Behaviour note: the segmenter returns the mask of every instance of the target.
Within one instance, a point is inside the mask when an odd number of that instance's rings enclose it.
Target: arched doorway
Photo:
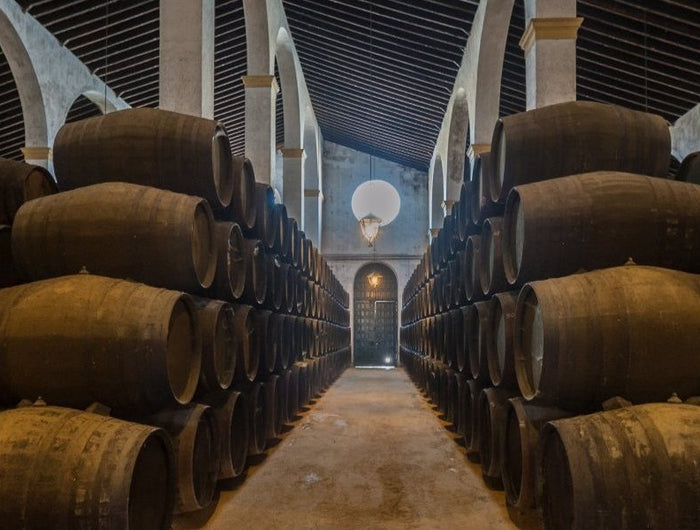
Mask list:
[[[397,356],[397,310],[398,296],[396,276],[390,268],[378,263],[372,263],[362,267],[357,273],[354,282],[354,320],[353,324],[354,334],[354,366],[395,366]]]

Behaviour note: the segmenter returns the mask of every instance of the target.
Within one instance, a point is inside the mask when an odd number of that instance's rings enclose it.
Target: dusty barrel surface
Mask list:
[[[244,157],[234,157],[232,161],[232,195],[229,208],[227,208],[227,217],[239,224],[244,231],[257,231],[257,208],[256,185],[255,175],[251,161]]]
[[[218,475],[218,480],[230,479],[238,476],[244,471],[248,450],[248,412],[245,397],[242,393],[235,391],[228,391],[209,395],[204,402],[210,405],[218,426],[218,437],[220,460]]]
[[[700,452],[700,408],[692,405],[648,404],[555,421],[546,425],[541,433],[543,490],[542,505],[546,529],[618,528],[670,528],[688,530],[700,528],[700,474],[697,456]]]
[[[505,437],[508,399],[515,396],[515,392],[509,389],[493,388],[484,388],[479,397],[479,451],[482,468],[482,476],[487,486],[492,489],[503,490],[502,475],[503,444]]]
[[[216,490],[216,483],[218,479],[220,462],[218,424],[210,406],[201,404],[192,404],[185,408],[173,410],[164,410],[144,420],[144,422],[163,428],[172,437],[177,466],[175,514],[203,509],[210,504]]]
[[[481,290],[486,297],[490,297],[496,293],[501,292],[509,288],[509,285],[505,275],[503,263],[502,250],[502,244],[503,218],[499,217],[491,217],[484,220],[481,238],[481,245],[480,254],[481,262],[479,266],[479,281]]]
[[[504,220],[503,252],[506,275],[511,284],[521,284],[527,281],[571,274],[581,269],[589,270],[622,265],[631,257],[637,264],[652,265],[700,273],[700,187],[694,184],[618,172],[593,172],[520,186],[512,190],[508,198]]]
[[[660,177],[666,176],[671,150],[670,132],[667,122],[659,116],[627,109],[619,106],[590,102],[575,101],[557,104],[501,118],[495,125],[491,145],[494,164],[491,173],[490,193],[493,200],[503,203],[511,189],[518,185],[592,171],[622,171]]]
[[[502,461],[502,477],[509,514],[515,523],[524,528],[539,528],[540,515],[535,511],[537,506],[537,486],[539,479],[537,461],[537,450],[540,430],[547,422],[572,416],[572,413],[553,407],[547,407],[525,402],[521,397],[512,397],[506,405],[506,422]]]
[[[192,399],[199,379],[201,362],[201,347],[196,310],[189,295],[131,282],[89,275],[76,275],[32,283],[0,290],[0,328],[4,343],[0,347],[0,388],[5,394],[1,401],[13,405],[23,398],[33,400],[41,395],[47,402],[83,409],[95,401],[117,409],[154,410],[187,403]]]
[[[45,168],[0,157],[0,225],[11,225],[18,210],[26,202],[41,197],[57,193],[57,186],[51,174]]]
[[[202,347],[202,359],[200,377],[198,388],[199,395],[209,392],[229,389],[233,381],[237,362],[239,344],[234,335],[235,322],[233,308],[230,304],[219,300],[195,299]]]
[[[230,204],[233,191],[231,148],[223,125],[216,121],[158,109],[136,108],[112,112],[104,115],[66,124],[59,131],[53,144],[53,157],[56,174],[61,189],[68,190],[101,182],[120,181],[155,187],[205,198],[216,212],[224,212]]]
[[[11,246],[11,227],[8,225],[4,225],[0,224],[0,288],[9,287],[16,285],[21,282],[18,276],[13,262]]]
[[[262,305],[265,300],[267,292],[267,268],[266,257],[263,243],[259,240],[254,240],[244,239],[243,244],[242,251],[246,269],[244,289],[241,298],[244,303],[255,305]]]
[[[246,268],[244,254],[244,240],[239,224],[227,222],[216,222],[214,232],[217,250],[217,258],[216,271],[212,285],[209,291],[210,297],[231,302],[240,299],[245,288]]]
[[[18,271],[27,279],[35,280],[77,273],[84,267],[91,273],[120,278],[129,278],[156,286],[194,292],[200,292],[210,287],[216,270],[217,250],[214,233],[214,222],[209,204],[200,198],[128,183],[104,183],[40,198],[25,204],[17,213],[12,233],[13,253]]]
[[[235,339],[238,343],[238,352],[239,356],[237,361],[236,380],[240,382],[250,382],[254,381],[259,369],[260,360],[259,351],[257,348],[257,328],[255,324],[255,313],[252,306],[241,304],[234,304],[234,333]]]
[[[56,407],[26,407],[0,413],[0,507],[0,517],[5,528],[41,530],[47,528],[70,530],[77,528],[132,529],[169,529],[175,500],[175,467],[172,445],[166,433],[160,429],[75,410]]]
[[[640,266],[624,266],[565,277],[528,283],[521,290],[516,307],[514,345],[516,374],[523,397],[581,410],[600,403],[613,396],[623,396],[633,402],[665,401],[674,391],[682,398],[700,394],[700,371],[697,360],[697,347],[700,335],[700,276],[671,270]]]
[[[517,383],[515,371],[515,362],[513,350],[514,320],[518,295],[518,290],[495,294],[491,300],[489,331],[487,338],[487,356],[490,379],[495,386],[515,387]]]

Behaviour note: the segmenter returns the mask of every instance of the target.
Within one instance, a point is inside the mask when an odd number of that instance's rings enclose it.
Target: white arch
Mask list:
[[[293,45],[290,35],[284,27],[280,27],[277,35],[275,56],[279,70],[283,104],[284,122],[284,136],[285,148],[302,148],[301,127],[302,121],[299,88],[297,63],[294,59]]]
[[[444,215],[443,206],[445,199],[445,174],[442,159],[439,155],[434,157],[431,164],[429,180],[429,192],[430,202],[429,209],[430,229],[437,229],[441,228]]]
[[[6,57],[14,78],[21,102],[25,132],[25,144],[33,146],[48,146],[48,133],[45,104],[38,78],[28,51],[3,6],[0,10],[0,48]]]
[[[462,182],[464,178],[464,168],[467,149],[466,143],[469,136],[469,114],[467,93],[464,88],[460,86],[455,93],[449,123],[449,132],[447,140],[446,195],[446,201],[458,201]]]

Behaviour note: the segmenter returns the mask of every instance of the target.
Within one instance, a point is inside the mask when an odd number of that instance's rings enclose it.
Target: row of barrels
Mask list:
[[[649,503],[654,489],[635,486],[646,478],[639,471],[658,464],[661,481],[672,481],[673,502],[687,502],[683,485],[698,483],[695,476],[667,474],[675,466],[688,466],[683,460],[668,462],[667,449],[644,412],[639,429],[630,427],[638,403],[681,401],[700,394],[700,374],[692,352],[698,324],[692,315],[696,306],[700,263],[696,255],[700,195],[697,185],[663,179],[670,156],[667,127],[659,117],[603,105],[572,102],[504,118],[495,127],[491,155],[482,155],[459,203],[455,205],[405,288],[401,336],[402,354],[413,377],[463,435],[468,456],[482,462],[482,474],[490,488],[506,488],[506,505],[518,525],[552,528],[653,527],[667,516],[684,528],[698,526],[698,514],[694,509],[671,515]],[[619,476],[619,480],[597,481],[590,496],[577,493],[590,485],[580,469],[589,469],[593,475]],[[586,445],[586,440],[619,436],[618,451]],[[688,433],[670,429],[668,443],[673,446]],[[648,500],[638,505],[619,499],[630,492]],[[633,447],[648,446],[652,463]],[[605,137],[602,156],[592,135]],[[584,128],[556,132],[575,123]],[[596,429],[600,425],[613,425],[601,435]],[[625,475],[617,463],[626,460]]]
[[[0,513],[6,528],[122,528],[170,529],[174,514],[203,508],[212,502],[217,487],[242,474],[250,457],[264,451],[266,441],[278,437],[284,424],[293,422],[299,410],[332,383],[349,361],[347,349],[322,358],[294,365],[286,371],[252,387],[208,395],[187,407],[161,411],[149,416],[125,419],[40,403],[0,412],[0,468],[5,478],[0,483]]]
[[[509,515],[520,528],[579,528],[696,528],[700,522],[697,456],[700,449],[700,398],[685,403],[658,403],[637,405],[618,399],[607,402],[604,411],[580,416],[561,408],[526,401],[512,389],[482,386],[477,380],[468,378],[439,361],[430,360],[402,348],[400,357],[414,381],[457,432],[471,461],[480,465],[484,481],[490,488],[504,489]]]
[[[214,121],[146,109],[138,109],[63,126],[53,149],[60,192],[26,201],[15,212],[10,232],[11,262],[21,284],[0,290],[0,401],[7,406],[35,403],[93,411],[122,420],[162,428],[173,445],[170,459],[150,436],[145,455],[128,454],[143,461],[144,470],[158,471],[156,498],[137,480],[120,475],[113,484],[98,476],[92,485],[98,493],[67,511],[74,499],[47,501],[43,513],[23,505],[7,515],[22,528],[22,517],[40,518],[56,512],[64,528],[102,526],[110,528],[167,528],[172,514],[201,509],[211,502],[218,480],[241,475],[247,458],[265,451],[266,441],[279,435],[282,425],[332,381],[349,363],[348,297],[323,258],[273,198],[271,188],[255,184],[249,161],[231,158],[224,130]],[[98,454],[76,452],[72,461],[103,473],[116,465],[131,469],[133,462],[100,461]],[[133,486],[127,508],[135,506],[136,523],[120,524],[133,513],[108,509],[103,500]],[[85,152],[89,137],[101,140]],[[105,446],[123,444],[117,437]],[[11,447],[3,457],[14,459]],[[172,468],[171,477],[161,471]]]

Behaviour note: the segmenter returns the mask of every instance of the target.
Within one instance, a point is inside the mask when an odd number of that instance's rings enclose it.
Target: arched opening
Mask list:
[[[25,136],[24,119],[18,90],[6,57],[0,49],[0,123],[2,123],[2,130],[0,130],[0,157],[21,161],[23,157],[21,149],[25,144]]]
[[[102,110],[94,103],[84,95],[80,95],[73,103],[67,114],[65,122],[69,123],[82,120],[87,118],[99,116],[103,114]]]
[[[378,263],[370,263],[360,268],[355,277],[354,284],[354,317],[353,321],[354,337],[353,353],[355,366],[395,366],[397,361],[398,301],[397,279],[393,271],[385,265]]]
[[[519,44],[525,30],[525,21],[524,0],[515,0],[513,8],[507,37],[505,55],[503,63],[503,72],[502,76],[499,115],[500,117],[526,111],[526,78],[524,53]]]

